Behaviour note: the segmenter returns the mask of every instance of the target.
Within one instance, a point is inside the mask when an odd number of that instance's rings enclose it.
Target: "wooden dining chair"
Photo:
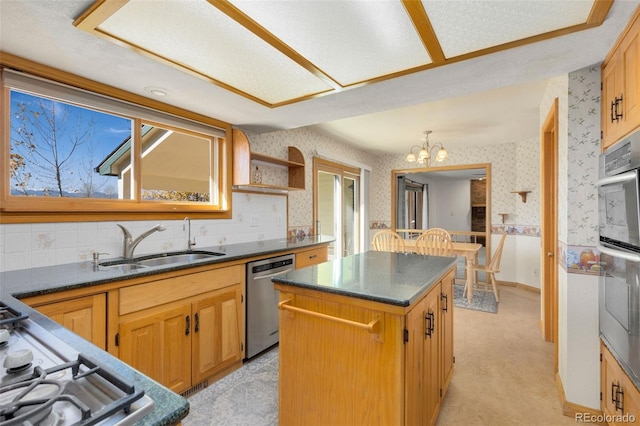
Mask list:
[[[430,228],[420,235],[416,240],[415,246],[416,248],[416,253],[424,255],[449,256],[454,256],[451,237],[449,232],[441,228]]]
[[[378,251],[399,252],[405,252],[404,241],[400,235],[395,232],[391,230],[383,230],[376,233],[373,238],[373,242],[374,250]]]
[[[472,273],[481,272],[485,273],[485,282],[476,282],[474,289],[481,291],[493,291],[496,301],[499,302],[499,298],[495,274],[500,272],[500,265],[504,244],[507,234],[504,232],[493,255],[488,265],[474,265],[470,268]],[[468,289],[466,285],[462,295],[467,296]]]

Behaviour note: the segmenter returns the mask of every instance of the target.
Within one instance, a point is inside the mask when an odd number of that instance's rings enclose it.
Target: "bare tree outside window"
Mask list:
[[[118,146],[123,137],[114,129],[110,138],[96,137],[97,132],[104,133],[105,123],[116,120],[125,136],[130,136],[130,120],[48,99],[12,91],[11,104],[11,134],[10,167],[11,195],[98,198],[117,198],[117,177],[100,175],[94,169],[106,154]]]

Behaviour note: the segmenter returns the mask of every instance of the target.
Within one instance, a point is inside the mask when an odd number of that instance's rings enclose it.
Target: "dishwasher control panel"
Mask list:
[[[269,270],[275,269],[291,265],[295,262],[293,258],[286,258],[288,259],[275,261],[261,265],[253,266],[250,273],[254,274]]]

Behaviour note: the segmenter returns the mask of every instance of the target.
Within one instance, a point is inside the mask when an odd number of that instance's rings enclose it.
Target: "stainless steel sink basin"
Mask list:
[[[100,266],[109,267],[107,268],[113,269],[120,270],[124,272],[141,269],[147,268],[148,266],[136,264],[137,263],[116,263],[107,262],[100,264]]]
[[[132,259],[122,259],[100,263],[101,266],[117,268],[124,270],[132,270],[149,267],[182,263],[188,263],[199,260],[213,258],[226,255],[225,253],[202,251],[188,251],[172,252],[157,254],[140,256]]]
[[[223,253],[200,251],[194,251],[190,252],[181,252],[165,253],[161,255],[154,255],[153,257],[145,256],[136,261],[137,264],[145,266],[152,266],[165,265],[177,263],[188,263],[199,260],[212,258],[222,256],[225,254]]]

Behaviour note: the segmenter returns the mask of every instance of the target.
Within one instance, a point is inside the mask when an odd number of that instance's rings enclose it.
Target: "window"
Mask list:
[[[202,217],[227,217],[229,187],[228,168],[230,152],[226,142],[227,129],[192,120],[12,71],[3,70],[3,108],[4,123],[10,124],[4,129],[1,159],[6,166],[0,169],[9,171],[0,179],[3,220],[7,214],[19,223],[18,216],[34,211],[40,216],[62,213],[80,215],[87,220],[95,220],[85,214],[124,213],[116,219],[132,219],[131,215],[150,212],[177,215],[202,213]]]
[[[96,166],[98,161],[117,149],[123,140],[131,140],[133,120],[14,90],[10,90],[10,135],[9,158],[10,196],[38,197],[102,198],[106,199],[123,198],[123,194],[119,194],[117,177],[111,173],[101,173]],[[122,154],[131,163],[131,149]]]

